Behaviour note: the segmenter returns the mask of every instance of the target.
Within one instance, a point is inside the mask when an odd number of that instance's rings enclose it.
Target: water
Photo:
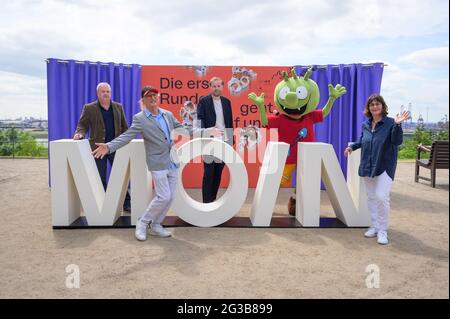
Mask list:
[[[48,139],[46,138],[36,138],[36,140],[35,138],[36,142],[47,148],[48,148]]]

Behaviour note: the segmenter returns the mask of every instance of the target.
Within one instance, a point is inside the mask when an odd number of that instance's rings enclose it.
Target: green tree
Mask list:
[[[0,156],[19,156],[42,157],[47,157],[48,153],[47,148],[38,143],[32,135],[28,132],[14,128],[7,128],[9,129],[0,130]]]
[[[417,126],[412,138],[406,141],[400,146],[398,158],[401,159],[414,159],[416,156],[416,145],[420,144],[427,145],[431,145],[433,141],[438,140],[448,140],[448,130],[443,130],[434,133],[430,130],[426,130],[424,126]],[[430,154],[426,153],[422,153],[420,158],[428,158]]]

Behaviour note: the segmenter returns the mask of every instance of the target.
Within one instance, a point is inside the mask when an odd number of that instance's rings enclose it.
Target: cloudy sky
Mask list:
[[[46,76],[45,58],[57,58],[121,63],[193,65],[297,65],[384,62],[388,64],[383,74],[382,93],[393,111],[398,111],[401,105],[413,104],[413,121],[421,113],[426,120],[427,113],[429,121],[438,121],[448,113],[449,97],[449,6],[447,0],[314,0],[274,0],[208,1],[186,0],[165,1],[73,0],[61,1],[16,0],[2,2],[0,17],[0,118],[12,118],[22,116],[47,117]]]

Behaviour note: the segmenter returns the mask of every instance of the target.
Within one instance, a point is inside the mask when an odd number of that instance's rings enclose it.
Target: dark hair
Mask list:
[[[370,104],[374,101],[376,101],[382,104],[382,115],[385,116],[388,114],[388,107],[384,100],[382,96],[378,94],[372,94],[368,99],[365,105],[364,114],[366,116],[372,119],[373,117],[371,113],[369,108]]]

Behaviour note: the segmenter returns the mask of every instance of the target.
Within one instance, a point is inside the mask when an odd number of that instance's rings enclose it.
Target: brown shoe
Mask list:
[[[289,215],[294,216],[295,216],[296,210],[296,199],[292,197],[290,197],[289,200],[288,205],[288,209]]]

